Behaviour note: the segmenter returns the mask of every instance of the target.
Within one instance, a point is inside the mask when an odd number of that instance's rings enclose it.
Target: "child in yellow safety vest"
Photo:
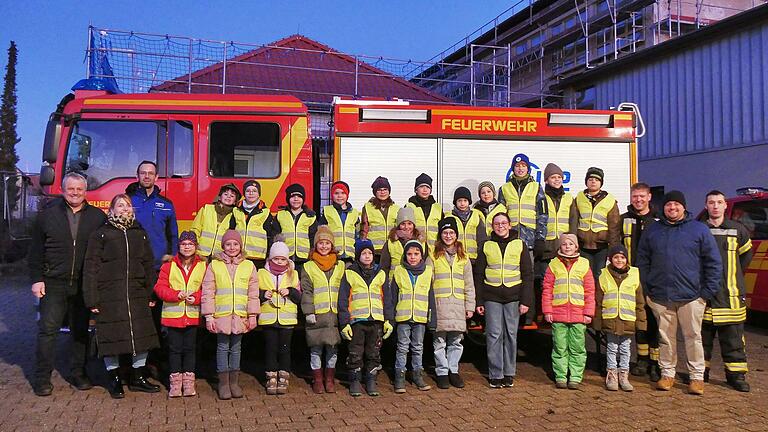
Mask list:
[[[412,240],[405,244],[402,265],[394,270],[390,286],[391,303],[395,305],[395,320],[397,324],[397,343],[395,369],[394,389],[395,393],[405,393],[405,375],[407,358],[409,351],[411,355],[412,377],[412,382],[421,391],[431,390],[431,386],[425,383],[423,375],[423,338],[428,327],[432,332],[436,327],[435,298],[432,284],[433,268],[426,263],[424,249],[420,242]]]
[[[269,246],[273,240],[275,221],[267,205],[260,199],[261,193],[261,184],[255,180],[249,180],[244,183],[243,190],[243,199],[239,206],[233,210],[233,217],[230,222],[230,229],[235,229],[240,233],[244,243],[244,256],[255,263],[258,268],[263,268]]]
[[[427,243],[427,250],[431,250],[437,237],[437,223],[444,217],[442,205],[436,202],[432,194],[432,178],[425,173],[421,173],[416,179],[414,188],[415,194],[409,198],[406,207],[413,209],[415,218],[413,221],[418,229],[424,236]]]
[[[452,218],[456,220],[457,225],[457,240],[461,242],[468,258],[473,264],[478,257],[478,252],[487,238],[487,234],[485,226],[485,218],[480,210],[470,208],[472,200],[471,193],[468,188],[462,186],[456,189],[453,200],[454,207],[451,213],[447,218]]]
[[[496,197],[496,189],[492,182],[488,181],[481,181],[478,187],[478,192],[479,200],[474,204],[473,208],[480,211],[483,214],[486,228],[486,233],[489,237],[492,232],[492,220],[495,215],[499,213],[506,213],[506,206],[498,201]]]
[[[350,261],[354,258],[354,246],[358,233],[360,222],[360,212],[352,207],[348,201],[349,193],[349,186],[346,182],[340,181],[336,181],[331,186],[331,205],[323,207],[323,212],[318,222],[318,225],[327,225],[333,234],[335,241],[335,250],[341,260]]]
[[[409,207],[405,207],[398,210],[395,226],[390,231],[388,235],[387,240],[382,250],[380,262],[380,266],[387,274],[390,279],[392,272],[401,265],[404,252],[404,245],[409,241],[414,240],[418,240],[424,248],[427,246],[422,232],[416,227],[415,222],[414,210]]]
[[[374,252],[377,263],[380,263],[380,257],[387,241],[390,230],[398,226],[396,221],[399,208],[395,204],[391,197],[391,186],[387,178],[378,176],[371,185],[374,196],[365,203],[361,212],[361,219],[360,238],[371,240],[374,246]]]
[[[276,215],[275,233],[283,233],[283,239],[289,250],[289,257],[297,268],[307,261],[312,248],[311,242],[314,237],[317,226],[317,217],[315,212],[305,205],[306,193],[302,185],[295,183],[288,186],[285,191],[287,205],[281,208]]]
[[[345,270],[345,263],[339,259],[334,249],[334,235],[326,225],[320,225],[314,239],[314,248],[309,261],[304,265],[301,277],[302,296],[301,301],[301,309],[305,316],[305,329],[307,344],[310,349],[310,364],[313,376],[312,388],[315,393],[335,393],[334,377],[337,359],[337,345],[341,342],[338,325],[338,293]],[[325,350],[326,357],[326,369],[322,369],[322,355]]]
[[[196,338],[200,312],[201,288],[206,269],[206,262],[196,255],[197,239],[192,231],[183,231],[179,238],[179,252],[171,261],[163,263],[153,291],[162,302],[161,324],[165,327],[168,342],[170,374],[169,381],[169,397],[190,396],[196,395],[195,382]]]
[[[223,251],[209,264],[204,277],[202,287],[201,310],[208,331],[217,334],[216,364],[219,380],[217,392],[221,400],[243,397],[242,390],[239,385],[239,376],[242,335],[257,327],[257,317],[260,311],[259,298],[259,283],[256,269],[253,263],[244,257],[241,236],[234,230],[227,230],[222,237]]]
[[[632,336],[638,330],[646,330],[647,324],[646,320],[645,303],[638,268],[629,265],[628,253],[624,245],[617,245],[610,249],[608,256],[610,262],[598,278],[599,289],[596,290],[596,308],[597,312],[593,326],[596,330],[602,330],[607,335],[607,365],[606,388],[611,391],[616,391],[620,388],[625,391],[632,391],[633,387],[629,380],[629,366],[631,354],[631,344]]]
[[[577,235],[568,233],[560,235],[560,246],[557,257],[551,260],[544,276],[542,298],[542,310],[546,321],[552,324],[553,345],[552,362],[557,388],[579,389],[586,363],[587,356],[585,341],[586,325],[590,324],[595,313],[595,285],[588,259],[580,257]]]
[[[288,247],[278,235],[270,250],[267,262],[264,268],[258,271],[261,306],[261,312],[258,322],[263,329],[265,348],[266,391],[268,395],[283,394],[287,393],[289,382],[291,358],[291,341],[293,330],[298,322],[298,306],[301,301],[301,296],[299,276],[294,264],[289,258],[290,254]]]
[[[240,191],[234,184],[229,183],[222,186],[219,191],[216,202],[211,204],[206,204],[198,210],[192,223],[190,229],[197,237],[198,241],[197,254],[209,260],[215,258],[218,253],[222,251],[221,245],[224,243],[221,240],[223,235],[230,227],[233,217],[232,213],[241,197]]]

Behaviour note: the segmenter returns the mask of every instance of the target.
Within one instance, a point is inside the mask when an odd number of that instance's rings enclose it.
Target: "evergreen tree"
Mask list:
[[[17,103],[16,88],[16,68],[18,51],[15,42],[11,40],[8,52],[8,60],[2,96],[2,103],[0,106],[0,171],[14,171],[19,159],[16,150],[16,145],[20,140],[17,135],[16,127],[17,121],[17,114],[16,107]]]

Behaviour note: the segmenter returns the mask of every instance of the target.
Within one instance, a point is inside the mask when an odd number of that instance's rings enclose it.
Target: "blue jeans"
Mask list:
[[[337,360],[337,345],[319,345],[319,346],[310,346],[310,366],[312,370],[322,369],[322,355],[324,348],[326,355],[326,368],[335,368]]]
[[[132,367],[135,369],[141,368],[145,366],[148,355],[148,352],[144,352],[142,353],[138,353],[132,357]],[[107,371],[110,371],[119,368],[119,356],[105,356],[103,359]]]
[[[226,372],[240,369],[241,348],[242,334],[231,335],[223,334],[217,334],[216,365],[217,373]]]
[[[617,369],[617,353],[618,355],[618,369],[628,370],[631,356],[631,337],[627,335],[623,336],[607,333],[607,347],[606,352],[608,369]]]
[[[489,375],[489,379],[501,379],[505,376],[516,376],[517,336],[518,326],[520,317],[518,301],[503,304],[491,301],[484,302],[486,326],[486,339]]]
[[[410,346],[411,358],[411,362],[412,370],[419,370],[423,369],[423,341],[426,329],[426,324],[410,323],[397,323],[397,345],[395,365],[395,371],[406,370],[407,358]]]
[[[462,339],[464,333],[455,331],[448,332],[442,331],[434,333],[433,343],[435,362],[435,373],[439,376],[445,376],[451,373],[457,374],[459,369],[459,364],[463,351]]]

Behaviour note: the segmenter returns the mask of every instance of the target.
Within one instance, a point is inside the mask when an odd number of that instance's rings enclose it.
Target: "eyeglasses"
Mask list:
[[[492,226],[501,227],[505,226],[509,226],[510,225],[509,222],[501,222],[497,223],[496,222],[492,223]]]

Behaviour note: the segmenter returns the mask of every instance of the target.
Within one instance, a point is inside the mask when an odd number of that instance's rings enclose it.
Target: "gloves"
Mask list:
[[[383,335],[383,339],[386,339],[392,334],[393,328],[392,324],[388,321],[385,321],[383,325],[384,334]]]
[[[353,332],[350,324],[348,324],[341,330],[341,334],[343,338],[349,341],[351,341],[352,340]]]
[[[315,314],[309,314],[305,316],[306,322],[308,324],[314,325],[317,321],[316,316]]]

